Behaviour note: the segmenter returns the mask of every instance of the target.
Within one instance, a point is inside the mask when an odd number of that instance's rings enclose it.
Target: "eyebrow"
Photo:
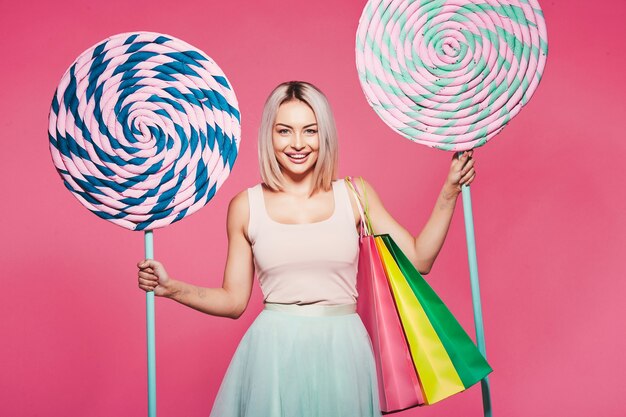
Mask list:
[[[279,125],[289,128],[293,128],[292,126],[282,123],[276,123],[277,127]],[[306,128],[310,127],[318,125],[316,124],[318,123],[315,123],[311,124],[308,125],[302,127],[304,128]]]

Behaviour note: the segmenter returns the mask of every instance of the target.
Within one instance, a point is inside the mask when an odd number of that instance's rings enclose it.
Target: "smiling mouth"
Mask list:
[[[306,161],[307,160],[310,153],[285,153],[292,162],[297,163],[302,163]]]

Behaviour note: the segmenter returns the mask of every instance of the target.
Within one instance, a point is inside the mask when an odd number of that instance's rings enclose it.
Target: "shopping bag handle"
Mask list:
[[[363,197],[359,192],[358,187],[353,178],[348,175],[345,179],[346,184],[351,191],[354,195],[356,200],[360,215],[361,224],[360,231],[360,237],[369,236],[373,234],[373,230],[369,216],[369,208],[367,202],[367,198],[364,183],[362,177],[358,177],[361,180],[363,192]]]

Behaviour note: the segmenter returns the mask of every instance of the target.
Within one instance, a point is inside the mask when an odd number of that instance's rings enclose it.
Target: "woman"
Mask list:
[[[265,307],[245,334],[226,373],[213,408],[211,416],[289,416],[360,417],[380,415],[374,362],[368,336],[355,310],[358,245],[359,210],[355,199],[342,180],[335,180],[337,161],[337,135],[331,110],[325,96],[313,85],[301,81],[280,84],[271,94],[265,105],[259,135],[259,155],[262,183],[238,194],[230,203],[227,216],[228,252],[222,288],[202,288],[173,279],[157,260],[144,260],[138,264],[139,287],[211,315],[239,318],[248,304],[255,271],[263,292]],[[430,218],[421,233],[415,237],[398,224],[386,210],[370,184],[364,183],[373,228],[378,233],[389,233],[422,274],[429,272],[443,244],[462,185],[473,182],[475,172],[470,150],[453,161]]]

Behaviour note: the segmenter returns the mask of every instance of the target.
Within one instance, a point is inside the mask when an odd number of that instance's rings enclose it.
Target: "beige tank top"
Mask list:
[[[319,222],[303,224],[284,224],[272,220],[267,213],[261,184],[248,189],[250,212],[248,235],[252,244],[256,272],[266,303],[295,304],[304,305],[313,304],[326,305],[349,304],[357,301],[356,278],[358,259],[358,234],[355,227],[355,219],[346,185],[343,180],[337,180],[332,183],[334,199],[334,211],[330,218]]]

